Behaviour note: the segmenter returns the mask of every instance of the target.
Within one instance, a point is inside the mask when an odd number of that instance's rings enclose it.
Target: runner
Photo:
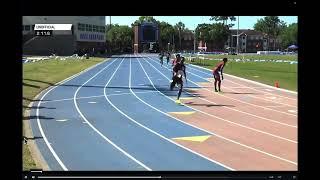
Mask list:
[[[162,51],[160,54],[160,62],[162,68],[163,62],[164,53]]]
[[[215,80],[214,82],[215,92],[221,92],[221,80],[223,80],[223,69],[226,64],[228,60],[227,58],[223,58],[223,60],[216,65],[213,69],[213,75]],[[217,90],[217,86],[216,88],[217,83],[218,81],[218,89],[220,90]],[[221,76],[220,74],[221,72]]]
[[[173,69],[173,74],[172,81],[170,85],[170,90],[173,90],[174,87],[177,83],[177,85],[179,89],[177,97],[176,103],[180,104],[181,102],[179,98],[180,98],[182,92],[183,86],[183,75],[185,78],[187,83],[185,68],[184,61],[184,57],[182,60],[177,62]]]
[[[169,51],[167,54],[167,66],[168,66],[170,59],[170,55],[171,55]]]

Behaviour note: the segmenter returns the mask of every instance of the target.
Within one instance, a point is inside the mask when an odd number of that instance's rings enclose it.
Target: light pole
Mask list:
[[[195,47],[196,43],[195,38],[195,30],[193,31],[194,37],[194,55],[195,53]]]
[[[239,15],[238,17],[238,22],[237,35],[237,55],[239,52]]]
[[[173,35],[173,50],[175,53],[175,47],[174,34]]]

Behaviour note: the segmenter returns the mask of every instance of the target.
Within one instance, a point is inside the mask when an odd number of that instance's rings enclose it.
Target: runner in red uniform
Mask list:
[[[176,54],[176,58],[174,60],[173,58],[172,64],[172,68],[178,63],[181,61],[181,57],[180,54]],[[174,72],[172,70],[172,76],[174,76]]]
[[[223,58],[223,61],[219,62],[213,69],[213,72],[212,72],[215,79],[214,83],[215,91],[215,92],[219,92],[217,91],[221,92],[221,80],[223,80],[223,69],[227,62],[228,61],[227,58]],[[217,86],[216,88],[217,83],[218,81],[218,89],[220,90],[217,90]],[[220,74],[221,72],[221,76]]]

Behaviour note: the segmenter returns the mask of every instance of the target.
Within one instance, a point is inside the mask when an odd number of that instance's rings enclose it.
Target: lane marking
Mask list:
[[[207,135],[203,136],[195,136],[183,137],[179,137],[173,138],[171,139],[178,140],[190,141],[199,142],[203,142],[208,139],[208,138],[212,136],[213,135]]]
[[[239,126],[245,128],[258,132],[272,136],[280,139],[288,141],[293,143],[297,143],[297,141],[292,140],[276,135],[266,132],[253,128],[237,123],[219,117],[205,112],[182,103],[183,105],[201,113],[205,114],[209,116],[214,117],[220,120],[234,124]],[[151,64],[147,61],[145,62],[147,62],[164,77],[168,79],[166,76]],[[159,92],[170,99],[171,100],[173,100],[159,91],[157,92]],[[191,94],[191,93],[186,92],[186,93]],[[287,126],[291,126],[293,125],[289,125]],[[194,81],[189,80],[192,82]],[[201,97],[200,99],[202,99]],[[213,101],[212,103],[214,103]],[[277,122],[276,120],[275,122]],[[280,123],[279,121],[278,123]],[[295,128],[297,128],[296,126]]]
[[[170,139],[169,139],[162,135],[143,125],[136,121],[132,118],[123,112],[119,109],[111,102],[107,96],[105,96],[107,100],[115,109],[126,117],[130,120],[135,123],[141,127],[162,138],[163,139],[168,141],[182,148],[199,156],[214,163],[224,167],[228,169],[233,171],[234,169],[220,163],[194,151],[179,144]],[[130,59],[130,64],[129,83],[129,88],[133,95],[142,102],[155,110],[163,114],[178,120],[178,121],[182,122],[182,121],[160,110],[147,103],[141,99],[132,91],[131,84],[131,57]],[[153,82],[151,80],[145,71],[144,71],[148,78],[151,83],[152,86],[158,91],[154,86]],[[143,70],[144,70],[143,66],[141,64],[139,59],[138,61],[139,63]],[[105,87],[108,85],[108,83],[107,83]],[[104,90],[104,92],[106,92],[105,90],[106,88]],[[197,129],[199,129],[198,127]],[[210,132],[209,134],[211,134]]]
[[[264,106],[267,107],[287,107],[284,105],[267,105],[269,106]]]
[[[42,101],[43,105],[45,103],[55,102],[64,101],[73,100],[73,98],[65,98],[65,99],[51,100],[43,102]],[[98,95],[97,96],[93,96],[81,97],[76,98],[78,99],[83,99],[90,98],[101,97],[104,95]]]
[[[265,98],[272,99],[276,99],[278,97],[273,97],[275,96],[271,97],[267,97]]]
[[[258,118],[266,120],[271,122],[276,123],[290,127],[295,128],[297,128],[297,126],[292,125],[284,123],[282,123],[278,121],[263,117],[259,116],[246,112],[232,108],[224,106],[222,107],[225,108],[235,111],[245,114]],[[184,90],[184,92],[193,96],[200,99],[210,103],[217,104],[217,103],[208,100],[200,97],[198,97],[195,95]],[[159,73],[163,76],[168,79],[165,75],[155,68]],[[194,82],[190,80],[191,82],[199,87],[200,87],[199,85]],[[150,65],[154,67],[153,65],[149,63]],[[192,89],[195,90],[199,90],[197,89]]]
[[[59,119],[61,120],[57,120],[55,121],[62,122],[68,121],[68,119]]]
[[[191,100],[195,98],[193,97],[182,97],[179,99],[184,100]]]
[[[298,100],[295,98],[293,98],[281,95],[274,93],[270,93],[260,90],[252,88],[249,89],[251,89],[258,92],[264,92],[271,95],[276,96],[277,96],[288,99],[293,100]],[[236,82],[229,79],[226,80],[232,83],[237,85],[241,85],[241,84]],[[269,88],[270,92],[271,92],[275,91],[270,89]]]
[[[238,142],[222,136],[214,133],[212,132],[201,128],[188,123],[177,119],[177,120],[182,122],[191,126],[199,129],[208,133],[216,136],[220,138],[228,141],[234,143],[252,150],[256,151],[274,158],[282,160],[292,164],[297,165],[297,163],[293,161],[285,159],[267,152],[260,150],[244,144]],[[166,78],[169,79],[166,76],[151,64],[147,61],[146,62],[148,63],[161,74]],[[202,112],[202,111],[196,109],[188,106],[189,105],[184,105],[186,106],[197,111]],[[162,93],[159,90],[158,92],[162,94],[166,97],[167,97],[167,96]],[[207,114],[213,116],[213,115],[204,112],[202,113]],[[154,62],[157,62],[155,61],[148,57],[150,59]],[[217,118],[222,119],[222,118],[217,117]],[[292,141],[296,143],[298,142]],[[170,99],[172,100],[172,99],[168,97]],[[155,86],[154,88],[156,89]],[[283,137],[278,137],[281,138]],[[291,141],[293,140],[288,140]],[[283,139],[285,139],[284,137]]]
[[[92,125],[89,121],[88,122],[84,116],[83,116],[81,112],[79,112],[87,123],[99,134],[107,141],[115,147],[121,152],[144,168],[149,171],[153,170],[141,162],[125,151],[114,143],[109,139],[106,137],[94,127]],[[104,88],[104,95],[107,100],[110,104],[111,105],[116,109],[117,109],[112,103],[109,99],[107,95],[106,94],[106,89],[110,82],[114,76],[116,72],[117,72],[121,65],[124,60],[124,57],[121,62],[120,62],[118,66],[115,70],[106,84]],[[91,80],[90,78],[88,81]]]
[[[296,110],[288,110],[288,112],[294,113],[298,113],[297,112]]]
[[[89,102],[87,103],[94,104],[98,102],[95,102],[91,101],[93,102]]]
[[[48,141],[44,132],[41,125],[39,117],[39,107],[41,104],[43,99],[48,93],[56,88],[61,85],[71,80],[76,77],[77,77],[90,70],[108,61],[109,60],[104,60],[106,61],[102,61],[102,62],[88,68],[63,80],[59,82],[47,89],[38,94],[40,94],[47,90],[38,103],[36,112],[37,118],[37,123],[41,134],[47,146],[52,154],[64,171],[68,171],[68,170],[64,164],[54,150],[51,145]],[[114,61],[110,60],[109,62]]]
[[[184,112],[167,112],[169,113],[179,115],[190,115],[195,113],[195,111],[186,111]]]
[[[128,153],[118,146],[112,141],[105,136],[90,123],[82,113],[80,110],[76,101],[76,98],[77,94],[81,88],[83,86],[90,81],[99,74],[103,71],[109,66],[112,64],[110,64],[104,68],[97,73],[89,79],[77,89],[74,95],[74,104],[78,112],[81,116],[94,131],[96,132],[104,139],[109,143],[112,145],[122,153],[146,169],[150,171],[151,169],[149,168],[145,165],[132,156]],[[119,64],[117,68],[114,72],[110,78],[108,82],[109,83],[115,74],[124,60],[124,57],[121,62]],[[104,92],[106,91],[106,87],[105,85]],[[114,60],[113,62],[115,62]]]
[[[117,92],[123,92],[121,91],[114,91]]]
[[[244,89],[257,88],[261,88],[259,87],[253,87],[239,86],[233,86],[229,87],[228,85],[228,88],[233,89]],[[212,80],[207,80],[210,81]],[[213,86],[212,85],[212,87],[213,87]]]
[[[73,98],[68,98],[64,99],[53,100],[47,101],[43,101],[42,104],[45,103],[55,102],[64,101],[73,100]],[[98,95],[96,96],[79,97],[75,99],[80,99],[93,98],[100,97],[104,97],[104,95]],[[118,93],[120,94],[114,93],[116,94],[109,94],[106,96],[112,96],[127,95],[132,93]],[[153,93],[157,91],[153,91],[152,90],[148,91],[136,92],[137,93]]]

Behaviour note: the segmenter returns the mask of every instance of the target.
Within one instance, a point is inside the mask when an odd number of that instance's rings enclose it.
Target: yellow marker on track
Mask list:
[[[196,112],[194,111],[186,111],[182,112],[168,112],[172,114],[183,115],[190,115]]]
[[[193,99],[193,97],[181,97],[180,100],[189,100]]]
[[[212,136],[210,135],[206,135],[204,136],[197,136],[183,137],[172,138],[172,139],[177,140],[194,141],[197,142],[203,142],[209,138],[210,137]]]

